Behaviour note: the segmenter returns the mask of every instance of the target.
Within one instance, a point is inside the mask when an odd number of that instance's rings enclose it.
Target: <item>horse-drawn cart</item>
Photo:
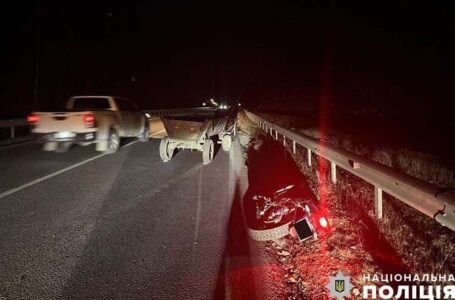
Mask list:
[[[196,111],[193,113],[182,115],[165,116],[161,117],[163,123],[168,135],[167,137],[162,138],[160,145],[160,157],[165,162],[171,159],[176,149],[186,149],[202,151],[203,164],[208,164],[213,160],[215,151],[215,142],[222,145],[222,149],[227,152],[231,149],[232,139],[236,132],[236,113],[233,111],[208,110],[206,111]]]

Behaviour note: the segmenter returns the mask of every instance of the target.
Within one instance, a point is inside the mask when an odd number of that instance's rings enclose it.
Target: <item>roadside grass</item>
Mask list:
[[[374,216],[374,187],[347,172],[339,170],[337,185],[331,184],[329,178],[329,166],[324,159],[320,159],[313,154],[313,165],[308,167],[305,149],[298,148],[297,153],[292,157],[308,180],[310,187],[316,195],[326,203],[332,230],[328,236],[323,236],[317,241],[306,242],[302,244],[288,238],[283,242],[269,242],[269,247],[287,272],[288,299],[327,299],[327,291],[324,286],[328,283],[328,275],[335,275],[339,270],[350,277],[356,288],[354,294],[356,298],[362,285],[369,284],[381,285],[377,282],[364,282],[363,275],[372,275],[376,273],[391,274],[455,274],[455,233],[441,226],[435,221],[388,195],[384,195],[384,218],[378,221]],[[306,129],[305,133],[333,144],[346,150],[360,154],[405,172],[412,176],[444,186],[453,184],[453,171],[447,168],[438,169],[441,165],[431,159],[431,155],[425,154],[414,155],[411,151],[393,151],[389,149],[374,149],[366,147],[350,138],[344,139],[327,136],[321,137],[317,131]],[[261,131],[242,113],[239,117],[239,124],[250,136],[248,141],[257,140]],[[281,121],[275,117],[274,121],[283,126],[291,127],[288,118]],[[270,138],[263,136],[259,140],[272,142]],[[283,249],[289,252],[289,256],[281,255]]]
[[[241,145],[243,154],[247,163],[248,159],[247,154],[249,148],[252,147],[256,150],[260,147],[262,143],[262,139],[258,138],[260,136],[261,130],[247,117],[243,113],[239,113],[239,117],[237,119],[237,124],[240,130],[238,132],[237,136]]]
[[[401,256],[412,273],[423,274],[427,273],[440,274],[455,274],[455,233],[448,229],[443,227],[435,221],[394,198],[388,195],[384,196],[384,218],[380,222],[374,218],[373,207],[374,191],[371,185],[356,178],[347,172],[340,170],[339,183],[336,187],[338,195],[353,203],[352,207],[358,207],[367,212],[377,225],[385,237]],[[421,153],[405,149],[394,149],[378,146],[374,148],[370,145],[365,145],[351,137],[341,137],[329,132],[322,136],[315,128],[298,130],[303,133],[320,139],[348,151],[354,152],[406,173],[412,176],[444,187],[453,188],[455,184],[455,170],[445,166],[432,155],[427,153]],[[312,176],[312,170],[308,170],[306,163],[306,153],[300,152],[297,160],[307,176]],[[283,122],[276,115],[273,120],[283,126],[289,126],[292,121],[285,118]],[[319,161],[314,156],[313,161]]]
[[[303,119],[299,117],[274,114],[270,114],[258,113],[262,116],[284,127],[295,129],[302,133],[354,153],[361,155],[425,181],[430,182],[442,187],[455,188],[455,166],[452,162],[442,161],[438,155],[401,147],[395,148],[388,146],[382,146],[380,142],[375,142],[373,136],[368,139],[364,137],[356,137],[354,133],[343,133],[330,130],[323,132],[319,132],[317,120],[309,118]]]

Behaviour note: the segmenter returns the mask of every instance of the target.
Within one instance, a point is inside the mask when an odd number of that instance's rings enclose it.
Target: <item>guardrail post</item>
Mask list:
[[[11,126],[11,139],[14,139],[15,137],[15,126]]]
[[[275,139],[278,140],[278,132],[279,131],[275,130]]]
[[[312,164],[312,153],[310,149],[308,148],[307,150],[307,154],[308,166],[310,166],[311,168]]]
[[[287,136],[283,135],[283,145],[285,148],[286,144],[286,137]]]
[[[376,186],[375,187],[375,214],[378,219],[382,219],[383,215],[383,193],[382,189]]]
[[[296,154],[296,143],[297,142],[293,141],[292,150],[293,148],[293,153]]]
[[[336,184],[337,183],[336,170],[336,166],[335,162],[331,162],[331,180],[333,184]]]

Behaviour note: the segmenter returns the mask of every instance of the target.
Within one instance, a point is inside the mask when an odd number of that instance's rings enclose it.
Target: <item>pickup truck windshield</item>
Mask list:
[[[110,107],[109,102],[107,98],[77,98],[74,100],[73,107],[69,109],[72,110],[106,110],[110,109]]]

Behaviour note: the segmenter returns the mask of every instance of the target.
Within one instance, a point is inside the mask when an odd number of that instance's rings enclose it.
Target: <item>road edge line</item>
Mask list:
[[[97,159],[107,155],[109,155],[105,153],[103,153],[85,160],[52,173],[44,176],[22,185],[4,192],[0,194],[0,199],[1,199],[8,196],[20,191],[37,184],[49,179],[66,172],[83,165]],[[137,142],[137,140],[123,146],[121,149],[129,146]]]

